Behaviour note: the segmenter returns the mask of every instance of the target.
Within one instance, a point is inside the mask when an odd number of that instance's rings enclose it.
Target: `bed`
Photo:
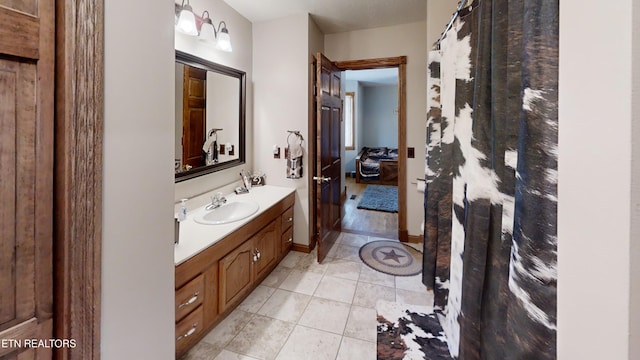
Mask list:
[[[366,183],[390,185],[397,185],[398,179],[398,149],[385,147],[363,147],[356,158],[356,183]]]

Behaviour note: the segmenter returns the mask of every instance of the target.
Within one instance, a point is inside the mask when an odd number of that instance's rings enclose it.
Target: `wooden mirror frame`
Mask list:
[[[203,166],[186,171],[179,172],[175,174],[175,183],[179,182],[233,167],[244,164],[246,160],[246,72],[242,71],[209,61],[185,52],[176,50],[176,61],[189,66],[202,69],[237,78],[240,82],[239,111],[239,141],[238,158],[221,163]]]

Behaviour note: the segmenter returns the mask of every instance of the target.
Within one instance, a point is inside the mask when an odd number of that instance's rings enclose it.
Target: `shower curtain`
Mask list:
[[[428,93],[424,260],[423,283],[434,290],[434,306],[447,337],[451,356],[461,359],[554,359],[556,354],[557,208],[557,196],[558,0],[478,0],[462,10],[438,48],[429,53],[427,89]]]

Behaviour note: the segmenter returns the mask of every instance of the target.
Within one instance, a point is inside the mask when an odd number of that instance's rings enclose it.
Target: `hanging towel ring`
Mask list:
[[[287,164],[286,177],[292,179],[297,179],[302,178],[302,170],[303,148],[303,138],[298,131],[288,131],[289,133],[287,140]],[[297,135],[292,139],[291,137],[292,135]]]

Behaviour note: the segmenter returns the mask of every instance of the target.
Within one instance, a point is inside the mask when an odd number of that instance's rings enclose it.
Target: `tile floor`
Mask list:
[[[323,264],[317,264],[315,251],[310,254],[290,252],[277,267],[236,309],[187,354],[181,359],[192,360],[314,359],[376,359],[376,301],[380,299],[418,305],[433,305],[433,296],[422,284],[420,275],[409,277],[395,277],[372,270],[359,259],[358,248],[365,243],[380,238],[346,233],[342,233]]]

